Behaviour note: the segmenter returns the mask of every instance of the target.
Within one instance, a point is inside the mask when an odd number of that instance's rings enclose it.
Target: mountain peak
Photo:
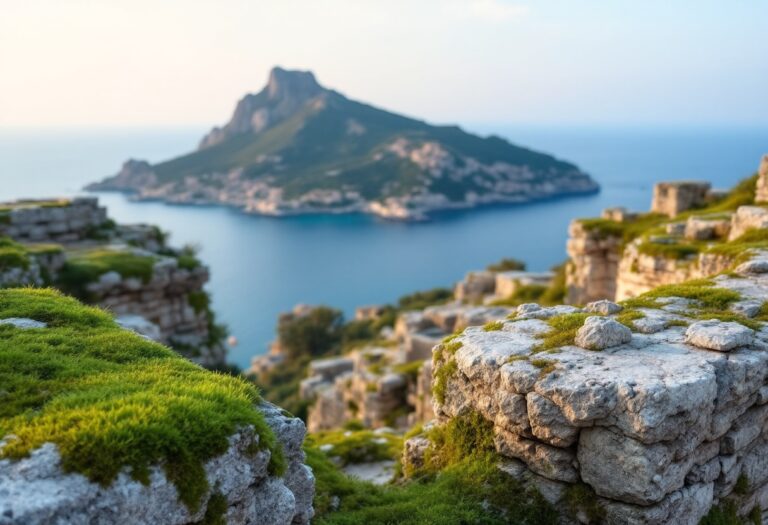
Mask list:
[[[280,67],[274,67],[270,73],[268,82],[265,88],[270,99],[285,98],[287,97],[292,98],[305,99],[312,98],[324,90],[317,82],[314,75],[311,71],[287,70]]]

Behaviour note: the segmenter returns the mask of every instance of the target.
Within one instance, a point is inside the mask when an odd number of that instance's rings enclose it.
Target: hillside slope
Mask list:
[[[138,160],[128,160],[118,174],[88,188],[92,190],[130,191],[141,199],[159,199],[171,202],[229,204],[254,213],[277,215],[312,212],[367,212],[390,218],[415,219],[437,209],[465,208],[487,203],[524,202],[558,195],[595,192],[598,184],[572,164],[512,144],[498,137],[481,138],[453,126],[435,126],[360,103],[319,85],[311,73],[274,68],[265,89],[241,98],[229,123],[206,134],[195,152],[154,165]]]

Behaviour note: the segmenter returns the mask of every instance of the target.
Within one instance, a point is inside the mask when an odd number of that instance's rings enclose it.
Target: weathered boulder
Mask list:
[[[750,345],[754,338],[754,331],[736,322],[724,322],[714,319],[696,322],[689,326],[686,332],[685,342],[702,348],[719,351],[729,351],[736,348]]]
[[[577,331],[575,342],[580,347],[592,350],[601,350],[631,342],[632,335],[630,329],[622,324],[612,319],[604,317],[588,317],[583,326]]]

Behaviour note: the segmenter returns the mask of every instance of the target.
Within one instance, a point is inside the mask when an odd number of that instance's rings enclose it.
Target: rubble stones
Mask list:
[[[723,322],[715,319],[696,322],[689,326],[686,332],[686,342],[702,348],[724,352],[740,347],[750,345],[754,338],[754,331],[736,322]]]
[[[630,329],[613,319],[595,316],[586,318],[584,325],[577,331],[575,342],[580,347],[592,350],[600,350],[616,346],[630,342],[632,337]]]

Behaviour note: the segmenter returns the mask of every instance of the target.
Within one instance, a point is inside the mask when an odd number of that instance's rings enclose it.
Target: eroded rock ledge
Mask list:
[[[284,449],[288,466],[284,477],[273,476],[268,471],[270,452],[265,449],[252,454],[248,450],[259,445],[259,436],[250,428],[243,429],[229,438],[230,446],[224,454],[205,463],[205,473],[211,488],[197,512],[192,512],[179,500],[177,490],[160,467],[152,467],[147,485],[132,478],[128,472],[121,472],[116,480],[105,488],[80,474],[63,472],[61,458],[55,445],[48,443],[31,453],[29,457],[18,461],[0,460],[0,525],[56,524],[138,524],[158,523],[180,525],[198,523],[206,517],[225,517],[226,523],[240,525],[263,524],[307,524],[313,514],[314,478],[312,472],[304,463],[303,443],[305,428],[301,420],[283,415],[277,407],[266,402],[259,407]]]
[[[709,283],[695,283],[686,288],[662,289],[619,306],[604,301],[586,308],[522,305],[511,319],[483,327],[472,327],[434,349],[434,407],[439,423],[475,411],[494,423],[495,448],[507,461],[503,467],[510,474],[533,483],[553,504],[565,506],[565,495],[569,487],[586,485],[604,512],[607,524],[696,524],[715,505],[732,500],[741,516],[768,506],[768,329],[762,321],[762,306],[768,297],[768,266],[760,252],[733,273],[716,277]],[[600,321],[584,323],[588,315],[599,316]],[[586,515],[576,515],[575,519],[588,524]],[[593,349],[578,347],[576,341]]]

